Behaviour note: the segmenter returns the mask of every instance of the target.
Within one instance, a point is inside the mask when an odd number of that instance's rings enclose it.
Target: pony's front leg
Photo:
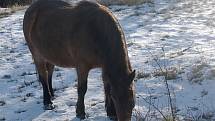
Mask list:
[[[111,89],[110,85],[108,81],[108,79],[104,71],[103,70],[102,75],[104,84],[105,98],[105,109],[106,107],[107,116],[112,120],[117,121],[117,117],[115,107],[113,101],[111,97]]]
[[[81,119],[85,119],[85,114],[86,116],[85,112],[84,97],[86,93],[87,89],[87,79],[89,71],[89,69],[85,67],[81,66],[77,68],[78,84],[78,89],[77,87],[78,95],[78,100],[76,106],[76,116]]]
[[[107,114],[108,117],[112,120],[117,121],[117,117],[115,107],[113,101],[111,97],[111,92],[110,94],[111,88],[110,90],[110,85],[105,82],[104,83],[105,97],[105,106]]]

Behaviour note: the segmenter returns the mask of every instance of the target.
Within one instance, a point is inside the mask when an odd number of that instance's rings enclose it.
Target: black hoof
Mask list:
[[[81,115],[76,115],[76,117],[82,120],[86,118],[85,115],[86,114],[79,114]]]
[[[110,120],[115,121],[117,121],[117,117],[115,116],[108,116]]]
[[[51,104],[45,104],[44,106],[44,110],[52,110],[56,107]]]

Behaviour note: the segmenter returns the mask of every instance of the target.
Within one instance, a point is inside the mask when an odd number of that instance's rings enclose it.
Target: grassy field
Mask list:
[[[11,6],[7,8],[0,8],[0,18],[7,17],[9,15],[10,15],[15,12],[19,10],[22,10],[27,8],[26,4],[25,6],[19,5],[14,5],[12,6]]]
[[[18,6],[16,5],[21,6],[22,6],[30,4],[32,1],[33,0],[1,0],[0,3],[0,7],[5,8],[11,7],[14,6]]]

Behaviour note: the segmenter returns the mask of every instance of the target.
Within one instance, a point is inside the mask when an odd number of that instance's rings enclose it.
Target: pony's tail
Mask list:
[[[31,32],[34,25],[37,19],[37,17],[38,9],[34,8],[34,5],[33,5],[27,9],[24,16],[23,23],[23,30],[25,38],[25,39],[27,42],[27,43],[31,41]]]

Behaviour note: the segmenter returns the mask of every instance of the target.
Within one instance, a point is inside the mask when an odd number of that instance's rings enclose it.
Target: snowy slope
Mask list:
[[[169,104],[166,87],[164,81],[160,68],[167,69],[172,76],[168,81],[174,104],[177,110],[177,115],[181,120],[196,119],[215,120],[214,116],[215,106],[215,50],[215,24],[214,20],[215,14],[215,1],[211,0],[154,0],[154,2],[136,6],[110,6],[110,8],[118,19],[124,30],[127,40],[129,55],[133,68],[139,72],[136,83],[136,106],[133,115],[133,121],[145,116],[147,113],[147,119],[156,120],[161,120],[162,117],[159,111],[163,112],[164,115],[170,115]],[[76,73],[74,69],[64,69],[59,67],[55,70],[53,78],[55,91],[57,96],[53,103],[58,107],[52,111],[44,111],[42,105],[42,88],[38,81],[31,55],[25,43],[22,31],[22,22],[24,10],[15,13],[5,18],[0,19],[0,120],[13,121],[27,121],[31,120],[38,121],[46,120],[55,121],[76,121],[75,114],[75,105],[77,97],[76,90]],[[87,117],[86,121],[108,121],[104,107],[104,102],[103,85],[101,79],[101,73],[100,69],[95,69],[90,72],[88,87],[88,91],[85,100]]]

